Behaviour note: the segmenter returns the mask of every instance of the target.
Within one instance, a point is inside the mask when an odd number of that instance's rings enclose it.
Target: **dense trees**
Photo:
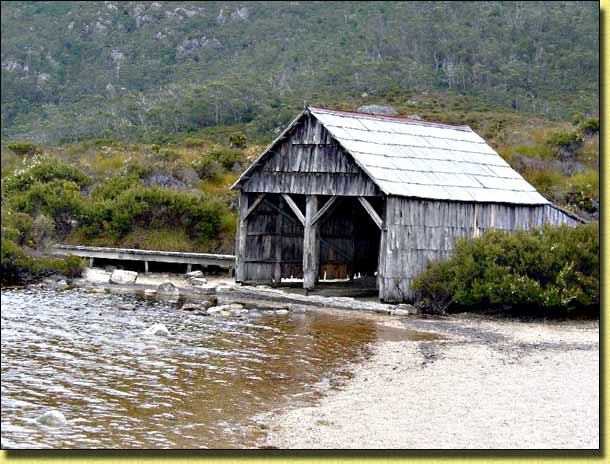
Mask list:
[[[574,112],[595,113],[598,109],[598,4],[591,2],[330,2],[3,2],[2,29],[2,126],[4,139],[29,139],[52,142],[111,136],[124,139],[150,138],[210,126],[249,122],[251,132],[268,135],[306,102],[323,104],[345,97],[368,100],[440,90],[479,96],[495,104],[548,117],[570,117]]]

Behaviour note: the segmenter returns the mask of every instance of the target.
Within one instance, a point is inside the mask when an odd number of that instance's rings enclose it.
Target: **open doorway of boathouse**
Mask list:
[[[238,234],[238,248],[242,239],[242,253],[238,253],[237,276],[238,281],[249,284],[266,284],[304,289],[308,292],[330,295],[377,295],[376,277],[378,269],[381,232],[380,227],[383,205],[382,197],[368,197],[286,194],[260,194],[243,192],[240,198],[240,223]]]

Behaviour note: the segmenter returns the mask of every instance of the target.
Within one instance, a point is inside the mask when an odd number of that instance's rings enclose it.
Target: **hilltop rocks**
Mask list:
[[[43,425],[54,427],[60,426],[66,424],[67,420],[63,413],[57,410],[50,410],[39,416],[35,420],[39,423]]]
[[[370,105],[364,105],[358,108],[358,111],[361,112],[372,113],[384,115],[397,115],[398,113],[393,107],[381,105],[372,104]]]
[[[110,283],[117,284],[127,285],[135,283],[138,276],[138,273],[134,271],[118,270],[113,270],[109,280]]]

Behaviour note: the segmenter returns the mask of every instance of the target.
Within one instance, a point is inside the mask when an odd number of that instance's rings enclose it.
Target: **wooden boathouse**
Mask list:
[[[545,223],[575,225],[579,218],[552,205],[468,126],[454,126],[399,117],[323,109],[308,106],[231,186],[239,191],[239,217],[236,247],[236,281],[244,283],[262,283],[278,285],[286,278],[303,279],[303,288],[311,291],[319,280],[375,276],[381,302],[412,301],[411,280],[432,261],[449,258],[457,237],[475,237],[490,229],[514,230],[538,227]]]

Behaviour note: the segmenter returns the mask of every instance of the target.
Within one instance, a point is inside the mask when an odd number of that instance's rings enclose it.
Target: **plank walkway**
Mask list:
[[[216,266],[227,269],[233,274],[235,267],[235,256],[231,255],[164,251],[134,249],[84,246],[58,245],[54,247],[53,254],[60,255],[74,255],[83,257],[89,259],[89,265],[92,266],[96,258],[103,259],[133,261],[139,261],[144,263],[145,272],[148,273],[148,263],[153,262],[185,264],[187,267],[187,272],[190,272],[193,264],[203,266]]]

